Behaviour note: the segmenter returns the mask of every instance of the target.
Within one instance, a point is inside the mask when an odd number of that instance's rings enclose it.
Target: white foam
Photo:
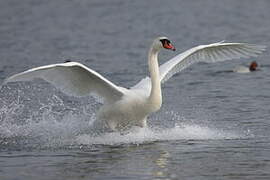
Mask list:
[[[185,140],[195,139],[198,140],[230,139],[238,139],[244,136],[231,132],[226,132],[221,130],[215,129],[211,129],[207,127],[203,127],[196,125],[185,125],[181,127],[177,126],[173,128],[165,129],[157,129],[143,128],[137,129],[126,134],[122,134],[118,132],[106,133],[102,135],[96,137],[88,134],[80,135],[76,138],[76,143],[86,145],[90,145],[99,144],[106,145],[129,144],[140,144],[157,141]]]
[[[47,107],[38,109],[43,112],[36,117],[35,112],[30,109],[26,109],[32,113],[26,118],[22,116],[23,120],[20,119],[26,108],[19,101],[13,104],[3,103],[0,109],[0,116],[2,120],[0,126],[0,144],[8,144],[14,142],[20,146],[35,147],[57,147],[75,145],[75,147],[82,145],[94,145],[98,144],[107,145],[130,144],[141,144],[158,141],[187,140],[193,139],[197,140],[232,139],[244,138],[247,136],[246,132],[242,132],[236,133],[232,131],[227,131],[207,126],[208,122],[203,125],[197,125],[195,120],[187,120],[183,116],[173,112],[161,112],[155,116],[154,120],[157,125],[146,128],[135,128],[127,133],[111,132],[113,133],[105,133],[98,135],[95,134],[95,130],[90,132],[91,124],[95,119],[95,109],[90,107],[94,104],[89,104],[85,105],[86,109],[80,114],[74,114],[71,112],[76,112],[76,108],[66,113],[62,112],[54,111],[54,106],[66,107],[63,102],[59,97],[53,96],[53,101],[45,106]],[[175,125],[169,123],[176,123],[181,121],[181,125]],[[189,124],[184,123],[189,121]]]
[[[0,140],[3,139],[9,142],[5,142],[5,144],[12,144],[17,143],[21,145],[22,143],[19,141],[26,141],[26,143],[23,143],[23,146],[30,147],[59,147],[74,144],[74,138],[79,134],[88,130],[93,119],[86,119],[86,117],[71,114],[67,114],[63,119],[64,120],[59,121],[50,116],[44,117],[44,119],[36,123],[34,120],[29,120],[24,124],[2,123],[0,127]]]

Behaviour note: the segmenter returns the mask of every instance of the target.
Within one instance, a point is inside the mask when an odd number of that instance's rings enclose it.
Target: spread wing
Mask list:
[[[89,95],[93,93],[105,99],[105,101],[110,102],[118,100],[124,95],[124,88],[119,87],[114,84],[102,76],[98,73],[80,63],[76,62],[69,62],[65,63],[55,64],[34,68],[12,76],[8,78],[4,81],[4,84],[9,82],[24,81],[28,81],[32,80],[36,78],[40,78],[52,84],[68,95],[77,96],[85,96]]]
[[[262,53],[266,47],[261,45],[257,45],[244,43],[230,43],[218,42],[220,43],[215,43],[207,45],[203,45],[197,46],[186,51],[176,56],[160,66],[160,79],[162,83],[166,82],[171,77],[175,74],[181,71],[191,65],[198,62],[207,62],[209,63],[222,61],[242,58],[255,57]],[[141,89],[141,88],[150,90],[151,85],[150,78],[146,77],[133,87],[135,89]]]

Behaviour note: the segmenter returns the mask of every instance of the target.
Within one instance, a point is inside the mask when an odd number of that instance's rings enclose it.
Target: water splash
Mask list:
[[[8,145],[26,147],[34,147],[38,148],[47,147],[59,147],[73,144],[73,138],[79,134],[87,132],[91,124],[94,120],[94,117],[88,117],[70,114],[63,117],[63,121],[59,121],[55,119],[46,118],[36,123],[34,120],[28,120],[28,122],[22,125],[7,123],[1,124],[0,129],[1,132],[0,137],[0,144],[4,144]]]
[[[41,92],[40,96],[34,94],[32,98],[29,94],[25,95],[26,90],[18,92],[8,92],[14,95],[1,97],[2,102],[0,105],[0,144],[2,148],[17,148],[21,149],[26,148],[48,148],[71,147],[80,147],[80,145],[108,145],[131,144],[141,144],[158,141],[184,140],[197,139],[195,140],[234,139],[250,137],[250,132],[235,132],[209,126],[209,121],[204,124],[198,124],[198,120],[185,119],[183,115],[170,111],[163,110],[153,116],[149,120],[149,127],[145,128],[135,128],[128,132],[123,133],[115,132],[98,134],[91,128],[91,124],[95,121],[96,117],[95,112],[100,105],[92,99],[88,100],[82,99],[71,101],[67,98],[54,92],[48,93]],[[40,100],[41,95],[48,94]],[[34,96],[37,96],[36,100]]]
[[[172,128],[164,129],[156,129],[146,128],[134,129],[131,132],[124,134],[117,132],[107,133],[96,137],[86,134],[78,136],[76,140],[77,143],[85,145],[92,145],[96,144],[109,145],[132,144],[142,144],[157,141],[185,140],[205,140],[228,139],[235,139],[244,138],[245,136],[232,132],[229,132],[216,129],[211,129],[207,127],[203,127],[196,125],[186,125],[182,126],[176,126]]]
[[[91,117],[82,115],[75,115],[70,113],[70,114],[65,115],[61,121],[53,118],[53,116],[44,116],[44,119],[38,122],[30,120],[25,124],[13,124],[7,123],[1,124],[0,129],[1,133],[0,138],[0,144],[5,144],[8,146],[14,145],[21,148],[29,147],[34,148],[55,148],[71,146],[72,147],[78,147],[81,145],[109,145],[132,144],[141,144],[158,141],[185,140],[195,139],[198,140],[233,139],[244,138],[247,136],[232,132],[191,124],[187,124],[181,123],[181,125],[176,125],[170,128],[155,127],[139,128],[134,128],[126,133],[114,132],[100,134],[96,135],[94,130],[90,131],[91,125],[95,120],[95,114]]]
[[[91,99],[84,100],[79,99],[83,103],[79,104],[76,100],[72,101],[61,94],[54,91],[47,93],[43,93],[43,86],[39,90],[37,86],[33,91],[31,87],[23,86],[26,90],[21,91],[19,86],[18,90],[10,89],[7,85],[6,89],[1,89],[6,96],[0,96],[1,103],[0,104],[0,142],[1,148],[19,148],[19,149],[28,147],[32,148],[57,147],[68,145],[73,143],[73,139],[79,134],[87,132],[92,123],[95,119],[95,111],[99,104]],[[40,92],[40,95],[36,93],[30,94],[33,92],[31,91]]]

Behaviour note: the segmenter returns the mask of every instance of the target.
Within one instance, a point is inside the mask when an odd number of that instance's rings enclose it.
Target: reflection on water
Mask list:
[[[153,173],[153,176],[157,178],[155,179],[165,179],[163,178],[170,176],[168,177],[173,177],[168,175],[168,163],[170,156],[169,152],[167,151],[162,151],[161,150],[160,155],[154,162],[157,167],[157,171],[156,169]],[[171,178],[166,178],[169,179]]]

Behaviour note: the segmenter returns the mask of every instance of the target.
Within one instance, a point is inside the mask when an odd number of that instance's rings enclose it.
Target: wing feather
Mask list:
[[[191,65],[198,62],[205,62],[209,63],[242,58],[255,57],[262,53],[265,50],[266,46],[252,44],[242,43],[226,43],[222,42],[215,43],[207,45],[200,45],[196,47],[190,49],[176,56],[160,66],[160,78],[162,83],[166,82],[171,77],[175,74],[181,71]],[[149,77],[146,77],[137,84],[132,88],[139,88],[150,89],[151,85]]]
[[[82,64],[75,62],[67,62],[69,63],[64,63],[48,65],[30,69],[21,73],[13,75],[5,80],[4,83],[20,81],[30,81],[36,78],[40,78],[52,84],[68,95],[77,96],[85,96],[89,95],[93,93],[105,99],[104,100],[109,102],[119,100],[124,94],[123,88],[117,86],[96,72],[87,67]]]
[[[205,45],[198,46],[178,55],[167,62],[160,66],[160,78],[163,83],[176,73],[184,69],[194,63],[199,62],[215,62],[228,60],[242,58],[253,57],[257,56],[265,50],[266,46],[257,45],[242,43],[225,43],[217,43]]]

